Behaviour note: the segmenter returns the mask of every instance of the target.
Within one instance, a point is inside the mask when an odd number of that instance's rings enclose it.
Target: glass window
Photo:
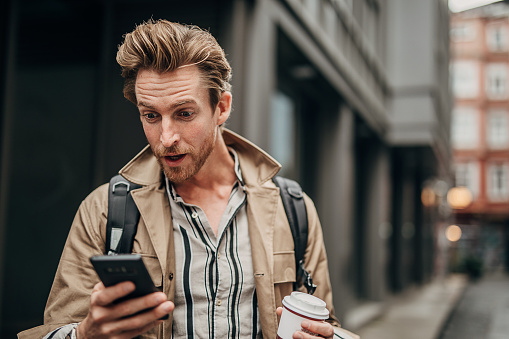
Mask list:
[[[486,65],[486,92],[487,96],[491,99],[507,99],[507,67],[505,63],[493,63]]]
[[[494,201],[505,201],[509,199],[508,180],[509,168],[508,164],[502,163],[494,163],[488,164],[487,173],[487,196],[489,200]]]
[[[270,122],[271,129],[270,138],[270,153],[283,167],[280,174],[284,176],[291,176],[291,174],[295,169],[295,133],[296,127],[295,108],[295,104],[289,96],[281,92],[277,92],[272,96]]]
[[[453,113],[451,137],[453,147],[456,149],[473,149],[479,147],[479,112],[472,108],[463,107],[454,109]]]
[[[475,37],[475,29],[473,25],[472,24],[463,22],[464,23],[457,23],[452,25],[450,31],[450,36],[452,41],[457,42],[461,42],[470,41],[474,39]]]
[[[456,164],[455,168],[456,186],[463,186],[468,188],[472,194],[474,200],[478,196],[479,192],[479,164],[476,162],[466,162],[464,163],[460,163]]]
[[[460,61],[455,61],[451,66],[451,73],[452,79],[451,79],[453,91],[455,96],[459,98],[474,98],[478,96],[479,92],[479,65],[475,62],[462,60]]]
[[[507,50],[506,35],[506,27],[499,23],[493,24],[487,26],[486,34],[486,38],[488,47],[491,51],[503,51]]]
[[[487,146],[492,149],[501,149],[509,147],[509,136],[508,119],[508,115],[507,111],[500,110],[502,111],[492,111],[488,112],[487,116],[486,131],[486,136]]]

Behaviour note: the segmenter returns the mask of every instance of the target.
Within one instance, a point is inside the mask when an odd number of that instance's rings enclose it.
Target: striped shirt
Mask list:
[[[195,205],[185,203],[167,179],[167,189],[172,213],[176,268],[175,309],[173,313],[173,330],[172,337],[179,338],[254,338],[261,337],[261,333],[253,273],[246,207],[246,196],[236,152],[229,150],[235,161],[235,169],[237,180],[232,190],[227,206],[219,224],[217,237],[213,231],[202,209]]]

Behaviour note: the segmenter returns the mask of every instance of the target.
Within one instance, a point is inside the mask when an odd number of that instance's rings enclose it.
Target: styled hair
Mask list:
[[[122,68],[122,75],[125,79],[123,92],[125,97],[136,105],[135,85],[137,76],[140,69],[151,69],[161,73],[172,71],[180,67],[190,65],[196,65],[200,72],[201,80],[205,87],[209,89],[210,104],[214,110],[223,92],[232,90],[229,82],[231,78],[231,68],[222,49],[214,37],[208,32],[196,26],[185,25],[164,20],[155,21],[151,19],[136,27],[133,32],[124,35],[124,41],[118,50],[116,60]]]

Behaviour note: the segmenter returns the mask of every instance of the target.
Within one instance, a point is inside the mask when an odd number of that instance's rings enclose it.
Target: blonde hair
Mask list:
[[[161,20],[155,21],[151,19],[135,28],[133,32],[124,35],[124,41],[118,50],[116,60],[122,68],[122,75],[125,79],[124,86],[124,96],[136,105],[135,84],[139,69],[151,69],[162,73],[175,70],[180,67],[191,65],[196,65],[200,71],[203,83],[209,90],[210,104],[214,110],[223,92],[232,90],[229,82],[231,78],[231,68],[222,49],[214,37],[208,32],[196,26],[192,26]]]

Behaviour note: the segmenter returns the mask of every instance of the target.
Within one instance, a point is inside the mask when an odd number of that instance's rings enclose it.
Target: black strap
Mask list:
[[[285,211],[289,222],[292,234],[294,240],[296,268],[296,285],[294,288],[304,285],[309,294],[313,294],[316,288],[312,281],[311,275],[306,270],[304,266],[304,255],[307,247],[308,233],[308,225],[307,212],[301,186],[297,182],[287,178],[277,176],[272,179],[278,188],[280,188],[280,193]]]
[[[120,175],[115,175],[110,181],[108,203],[108,214],[106,238],[106,254],[131,253],[134,240],[137,230],[137,226],[140,216],[139,210],[135,204],[130,192],[134,189],[142,187],[141,186],[128,181]]]

